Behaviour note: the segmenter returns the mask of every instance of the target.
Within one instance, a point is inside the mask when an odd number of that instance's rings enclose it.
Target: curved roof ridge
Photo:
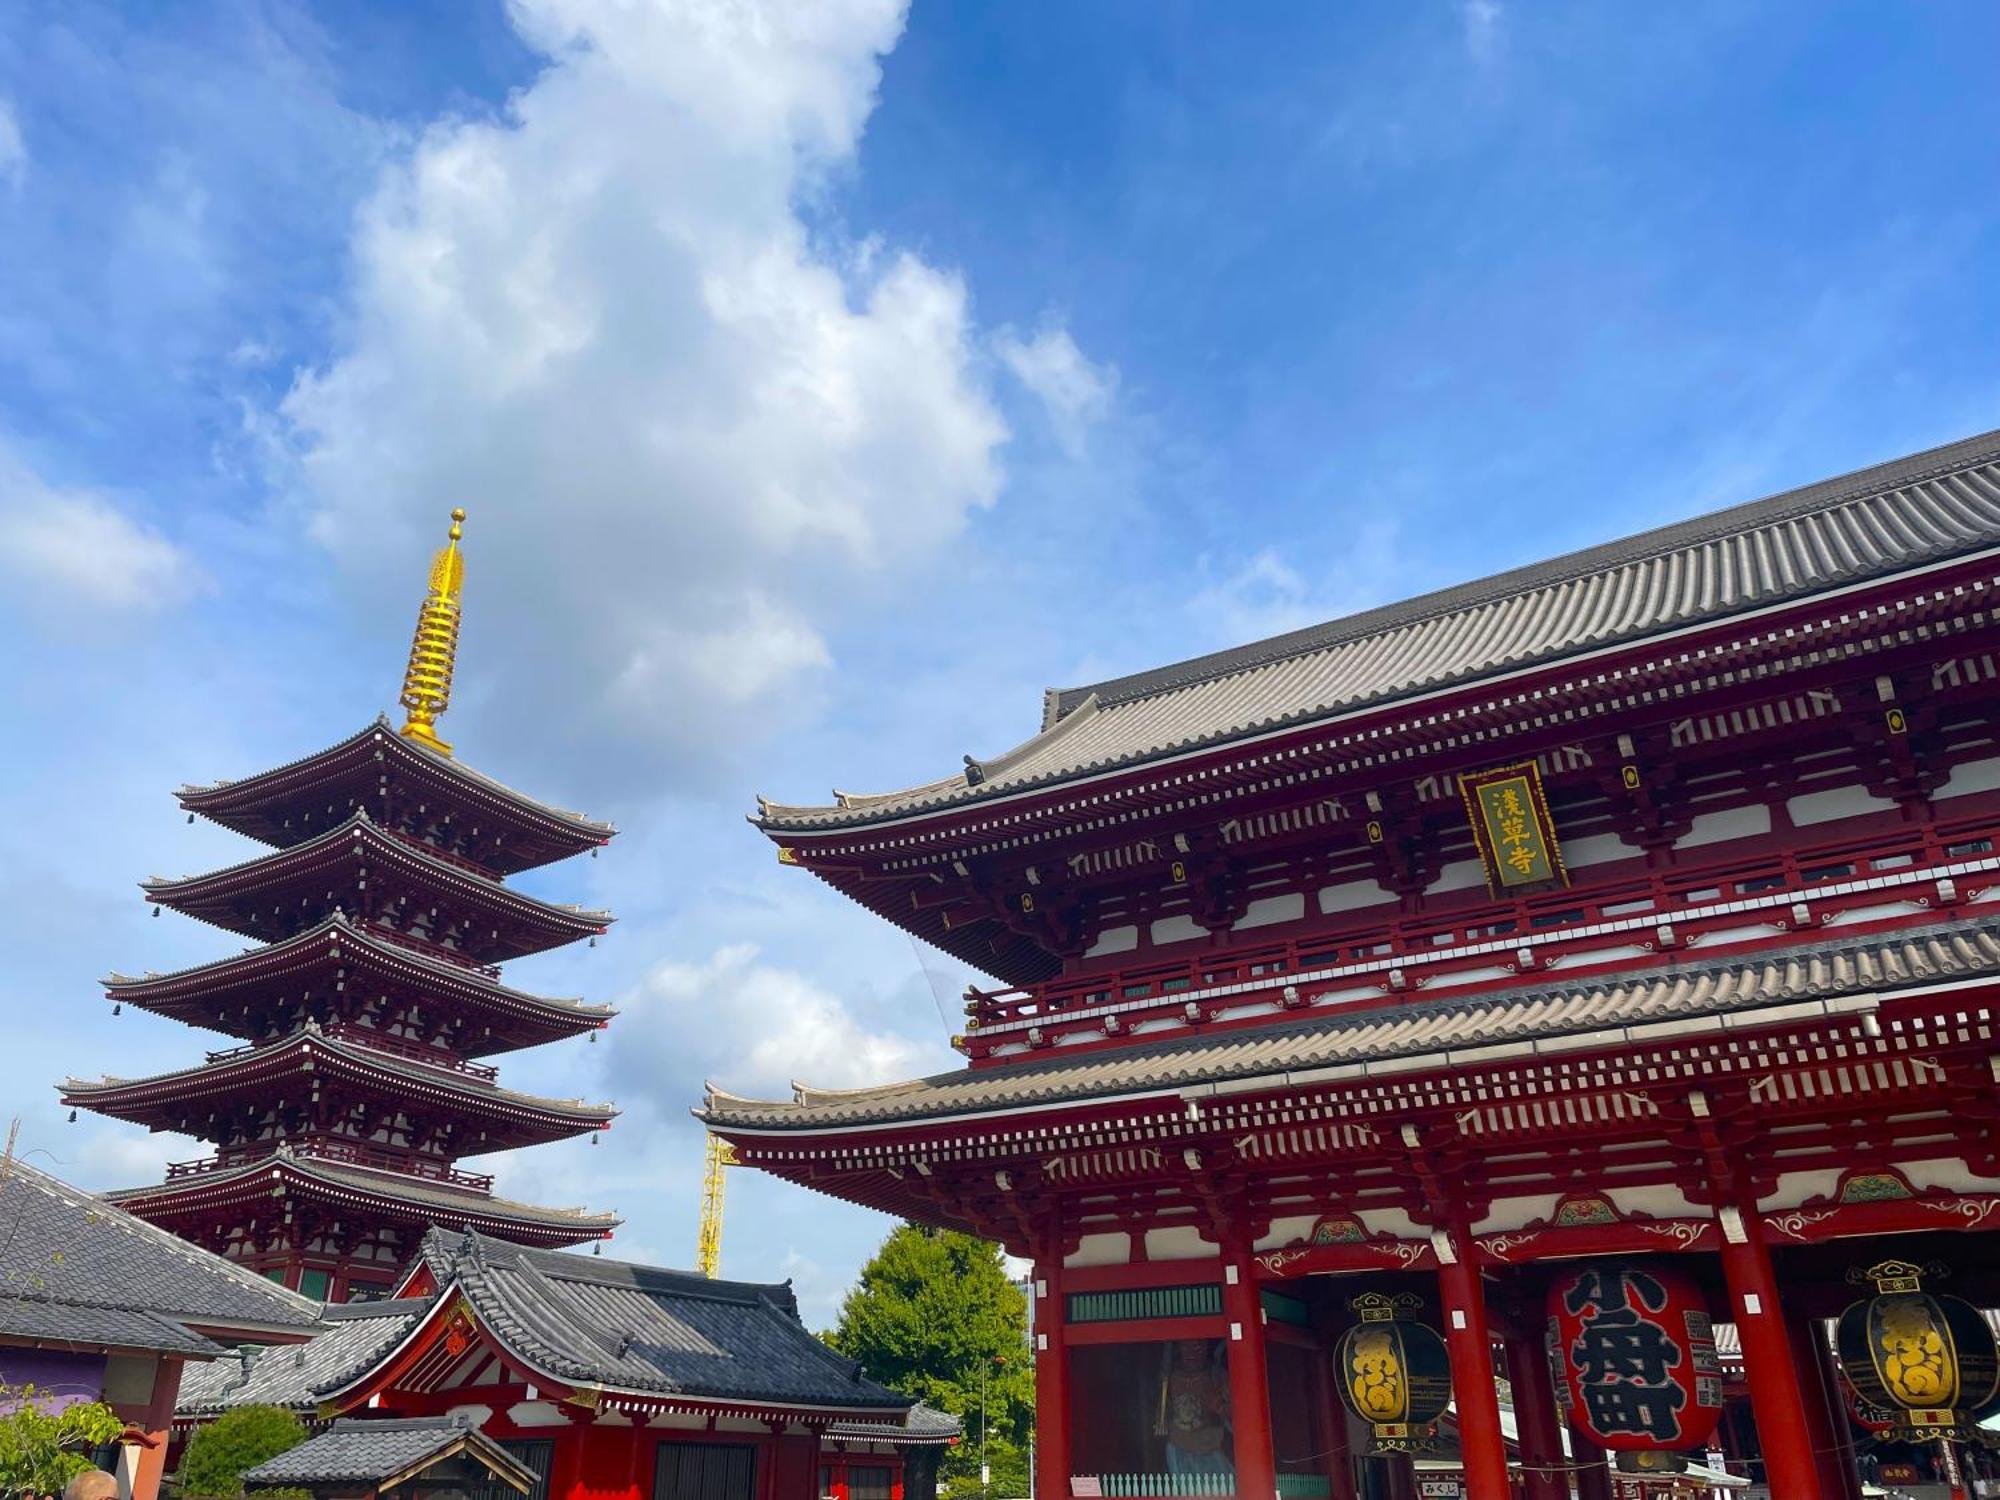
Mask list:
[[[2000,429],[1830,478],[1728,506],[1522,566],[1246,644],[1075,687],[1045,690],[1045,711],[1063,712],[1091,696],[1108,706],[1186,687],[1255,666],[1362,640],[1386,630],[1476,608],[1538,588],[1564,586],[1627,565],[1659,559],[1671,553],[1737,537],[1748,528],[1788,525],[1804,517],[2000,456]]]

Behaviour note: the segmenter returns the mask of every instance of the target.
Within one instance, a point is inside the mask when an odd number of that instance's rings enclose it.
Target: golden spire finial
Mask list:
[[[442,754],[451,755],[451,746],[434,732],[435,721],[448,708],[459,625],[463,562],[458,547],[466,511],[455,507],[447,545],[436,553],[430,570],[428,592],[420,610],[400,700],[409,715],[400,733]]]

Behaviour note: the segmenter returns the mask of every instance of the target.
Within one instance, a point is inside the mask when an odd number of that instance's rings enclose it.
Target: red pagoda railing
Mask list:
[[[499,1076],[497,1067],[471,1061],[441,1048],[399,1037],[352,1023],[332,1023],[321,1028],[323,1035],[444,1071],[460,1074],[482,1082],[492,1082]],[[206,1053],[206,1062],[213,1064],[250,1054],[273,1045],[272,1041],[264,1040]]]
[[[369,1145],[321,1138],[308,1138],[284,1142],[293,1156],[348,1164],[490,1194],[493,1183],[493,1175],[464,1172],[444,1162]],[[275,1155],[275,1143],[264,1143],[267,1148],[168,1164],[166,1178],[170,1181],[236,1169]]]
[[[502,971],[498,965],[477,963],[463,953],[440,944],[375,922],[356,921],[357,928],[369,936],[406,949],[422,956],[481,976],[490,980],[498,980]]]
[[[1690,909],[1720,909],[1707,925],[1743,924],[1743,902],[1754,902],[1759,912],[1786,918],[1788,903],[1770,904],[1777,893],[1794,893],[1817,910],[1828,905],[1822,888],[1849,882],[1915,884],[1938,867],[1992,855],[2000,828],[1991,812],[1815,845],[1763,850],[1703,865],[1656,869],[1627,877],[1429,915],[1389,915],[1313,933],[1274,943],[1195,952],[1187,956],[1050,980],[1030,988],[990,992],[967,990],[967,1050],[980,1057],[1000,1042],[1024,1039],[1023,1022],[1041,1022],[1040,1031],[1098,1022],[1072,1013],[1109,1007],[1145,1020],[1184,994],[1233,985],[1282,984],[1283,977],[1352,964],[1390,972],[1404,959],[1413,965],[1447,961],[1451,949],[1482,947],[1463,962],[1490,964],[1494,945],[1531,937],[1538,943],[1574,932],[1580,940],[1614,937],[1589,930],[1607,924],[1637,930],[1681,922]],[[1852,906],[1882,900],[1878,890],[1833,903]]]
[[[498,1077],[498,1067],[471,1061],[445,1049],[348,1022],[329,1024],[323,1028],[325,1035],[444,1070],[461,1074],[490,1083]]]

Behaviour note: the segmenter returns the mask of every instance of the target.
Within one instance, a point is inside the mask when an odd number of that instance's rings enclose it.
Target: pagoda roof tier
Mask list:
[[[176,794],[181,807],[274,847],[292,847],[368,808],[380,810],[385,789],[396,784],[403,796],[446,808],[477,842],[477,863],[502,875],[550,863],[607,843],[616,831],[611,824],[544,804],[394,731],[382,717],[357,733],[316,754],[243,779],[183,788]]]
[[[1726,1031],[1804,1015],[1869,1008],[1892,991],[1956,980],[2000,978],[2000,915],[1828,940],[1630,974],[1514,987],[1439,1003],[1370,1009],[1304,1024],[1239,1030],[1155,1046],[1093,1052],[995,1069],[964,1069],[913,1081],[842,1091],[797,1087],[792,1101],[764,1101],[733,1096],[711,1086],[698,1118],[731,1138],[806,1132],[841,1133],[1023,1114],[1063,1106],[1163,1099],[1173,1104],[1215,1094],[1404,1079],[1426,1070],[1453,1070],[1499,1059],[1574,1056],[1580,1047],[1605,1049],[1698,1030]]]
[[[395,834],[361,814],[298,845],[210,873],[173,879],[150,879],[141,885],[150,901],[266,943],[289,937],[343,911],[396,912],[395,897],[416,898],[416,911],[437,913],[436,946],[474,963],[487,964],[545,950],[606,932],[613,919],[607,912],[541,901]]]
[[[456,1116],[481,1128],[480,1152],[558,1140],[607,1127],[619,1112],[612,1105],[541,1097],[498,1087],[483,1068],[472,1074],[459,1059],[440,1049],[409,1049],[437,1052],[436,1063],[385,1051],[343,1035],[330,1034],[310,1022],[283,1040],[216,1053],[195,1067],[138,1079],[67,1080],[61,1085],[63,1103],[164,1131],[201,1135],[202,1109],[233,1103],[253,1105],[307,1099],[322,1085],[342,1082],[403,1102],[414,1112],[428,1110]]]
[[[485,1056],[531,1046],[604,1027],[617,1012],[610,1006],[536,995],[504,986],[487,970],[444,959],[427,949],[334,916],[288,939],[175,972],[137,976],[113,974],[104,981],[111,999],[254,1042],[268,1033],[258,1022],[284,1003],[330,996],[343,983],[349,993],[402,996],[457,1013],[466,1022],[453,1040],[453,1049],[467,1056]]]
[[[1041,732],[1000,757],[969,761],[965,772],[879,796],[837,793],[832,805],[787,805],[760,799],[754,821],[774,837],[916,821],[1043,788],[1407,699],[1447,688],[1820,595],[2000,547],[2000,433],[1988,433],[1859,472],[1336,621],[1161,668],[1045,694]]]
[[[498,1235],[518,1243],[553,1248],[607,1238],[622,1221],[618,1216],[570,1208],[548,1208],[499,1198],[470,1189],[395,1172],[295,1155],[281,1146],[269,1157],[170,1179],[163,1184],[113,1191],[103,1196],[127,1212],[152,1223],[211,1220],[219,1210],[241,1206],[269,1207],[274,1197],[365,1217],[370,1222],[421,1230],[433,1226]]]

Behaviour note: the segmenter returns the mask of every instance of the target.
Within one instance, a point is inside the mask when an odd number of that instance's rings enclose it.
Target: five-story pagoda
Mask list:
[[[612,1107],[503,1089],[486,1057],[605,1027],[611,1008],[523,992],[501,982],[499,963],[603,933],[608,914],[546,902],[506,886],[504,878],[607,843],[611,827],[534,801],[460,764],[434,728],[449,699],[464,565],[458,547],[463,511],[454,511],[449,543],[435,557],[401,699],[409,718],[399,733],[383,718],[320,754],[241,780],[181,789],[181,806],[271,847],[268,853],[213,873],[144,883],[147,900],[253,939],[259,946],[185,971],[108,979],[109,997],[239,1039],[195,1066],[140,1079],[67,1080],[64,1103],[210,1142],[214,1155],[170,1166],[165,1182],[110,1194],[124,1209],[317,1297],[343,1301],[384,1292],[431,1224],[472,1228],[530,1246],[560,1247],[609,1236],[617,1219],[494,1198],[491,1176],[459,1170],[458,1159],[609,1128]]]

